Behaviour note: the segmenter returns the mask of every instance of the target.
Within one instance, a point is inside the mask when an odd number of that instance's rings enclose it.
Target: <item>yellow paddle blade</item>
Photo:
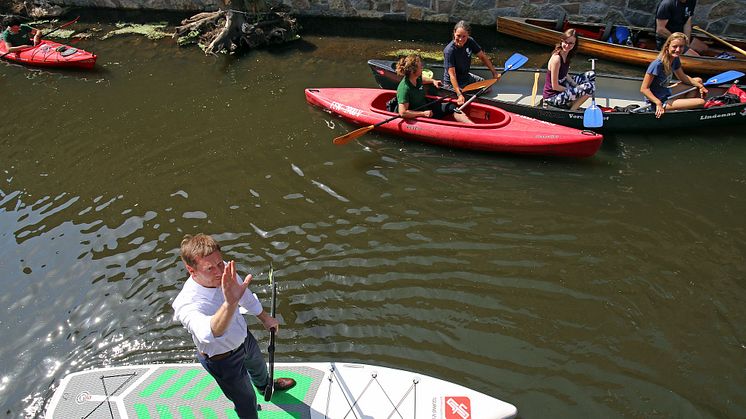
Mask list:
[[[374,129],[376,125],[368,125],[370,126],[363,127],[338,137],[334,138],[333,143],[336,145],[344,145],[353,140],[361,136]]]
[[[461,89],[462,92],[466,92],[470,91],[479,90],[484,88],[488,88],[495,84],[499,79],[488,79],[484,80],[466,85],[466,86]]]

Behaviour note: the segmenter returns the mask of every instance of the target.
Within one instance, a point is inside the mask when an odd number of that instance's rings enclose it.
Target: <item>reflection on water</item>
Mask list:
[[[69,372],[101,366],[193,361],[191,338],[172,318],[171,303],[186,276],[176,250],[183,233],[212,232],[242,272],[256,275],[252,288],[264,302],[268,296],[267,271],[271,261],[279,284],[278,312],[282,323],[277,356],[282,361],[355,361],[415,370],[465,385],[516,404],[524,417],[738,417],[746,415],[744,368],[744,273],[745,147],[737,130],[664,136],[631,135],[608,138],[597,157],[580,161],[488,155],[430,147],[372,133],[341,148],[330,140],[354,127],[304,103],[303,88],[317,86],[375,86],[364,61],[391,47],[387,40],[310,33],[299,46],[228,57],[203,57],[199,52],[132,37],[80,43],[100,54],[100,65],[94,73],[35,71],[4,64],[0,72],[6,102],[17,106],[17,121],[0,125],[0,239],[4,344],[0,349],[0,397],[8,417],[39,417],[57,382]],[[438,42],[421,40],[400,42],[428,49]],[[496,44],[500,51],[526,46],[504,40]],[[540,66],[543,48],[530,57]],[[262,339],[267,335],[252,321],[254,332]]]

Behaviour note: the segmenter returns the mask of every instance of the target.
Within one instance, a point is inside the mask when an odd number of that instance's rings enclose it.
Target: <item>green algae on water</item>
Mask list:
[[[101,39],[106,39],[118,35],[135,34],[144,36],[150,39],[158,39],[166,37],[171,37],[172,33],[162,31],[168,25],[165,23],[139,24],[120,23],[116,24],[117,29],[111,31],[104,35]]]

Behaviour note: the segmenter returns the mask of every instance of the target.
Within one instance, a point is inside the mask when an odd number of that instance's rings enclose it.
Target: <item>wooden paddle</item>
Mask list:
[[[269,377],[269,382],[264,390],[264,399],[267,403],[271,400],[274,388],[274,363],[275,341],[275,328],[270,328],[270,340],[268,348],[269,369],[268,373]],[[271,299],[271,306],[270,313],[271,317],[275,318],[277,288],[276,283],[273,279],[273,268],[270,263],[269,278],[270,284],[272,288]]]
[[[746,51],[717,36],[706,31],[695,25],[693,29],[697,30],[703,33],[725,45],[729,47],[743,55],[746,56]]]
[[[499,74],[497,79],[492,79],[496,81],[495,82],[499,81],[506,72],[520,68],[524,64],[528,61],[528,58],[519,53],[514,53],[505,63],[503,71]],[[473,101],[480,95],[492,86],[484,86],[479,92],[478,92],[469,99],[455,111],[461,112],[465,107]]]
[[[532,87],[532,91],[531,106],[534,107],[536,106],[536,98],[538,86],[538,82],[540,74],[539,72],[535,72],[534,75],[534,82]]]
[[[357,138],[378,127],[401,117],[400,114],[382,121],[353,131],[338,137],[334,138],[333,143],[337,145],[343,145]],[[490,79],[470,84],[461,89],[462,92],[478,90],[493,85],[498,79]],[[441,97],[436,100],[429,102],[421,106],[414,109],[414,111],[423,109],[435,103],[437,103],[445,99],[447,97]]]
[[[705,86],[718,85],[730,82],[740,78],[746,75],[742,72],[734,70],[730,70],[712,77],[702,84]],[[667,98],[667,101],[678,96],[683,95],[698,88],[694,86],[690,88],[672,95]],[[630,111],[634,113],[640,112],[654,105],[650,103],[642,107],[638,108]],[[665,108],[665,102],[664,105]]]
[[[587,108],[584,112],[583,119],[583,123],[584,127],[591,128],[598,128],[603,126],[603,115],[601,109],[596,105],[595,96],[595,88],[592,94],[592,101],[591,106]],[[592,71],[596,72],[595,71],[595,59],[590,59],[592,66]]]
[[[401,117],[400,114],[382,121],[356,130],[341,136],[334,138],[333,143],[337,145],[343,145],[361,136],[378,127]],[[461,89],[462,93],[477,90],[481,91],[471,98],[469,102],[488,89],[500,79],[487,79],[467,85]],[[518,53],[514,53],[505,63],[504,70],[501,75],[508,71],[519,68],[527,62],[528,58]],[[412,111],[420,110],[445,99],[445,97],[441,97],[436,100],[416,108]],[[460,109],[467,105],[468,101]]]
[[[74,19],[57,27],[46,34],[41,35],[47,37],[53,33],[78,21],[80,17],[81,16],[79,16]],[[1,55],[0,54],[0,59],[4,58],[4,57],[10,53],[10,51],[9,51],[5,53]],[[21,51],[25,51],[27,49],[25,49]]]

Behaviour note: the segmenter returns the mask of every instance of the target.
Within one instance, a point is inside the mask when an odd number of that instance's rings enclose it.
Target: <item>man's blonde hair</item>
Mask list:
[[[180,249],[180,255],[183,262],[189,266],[194,268],[198,258],[206,257],[216,251],[220,251],[220,246],[217,241],[210,236],[205,234],[200,233],[193,236],[191,235],[186,235],[181,242]]]

